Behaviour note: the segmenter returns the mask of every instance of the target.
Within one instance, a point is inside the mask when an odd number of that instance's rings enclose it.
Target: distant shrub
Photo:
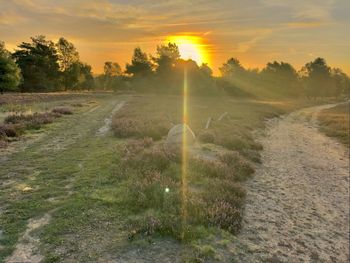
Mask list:
[[[147,119],[147,117],[144,118],[132,116],[128,117],[124,116],[115,116],[112,121],[112,128],[114,132],[117,136],[124,137],[138,137],[136,138],[150,137],[157,141],[167,134],[170,128],[170,124],[168,120],[164,118]]]
[[[35,129],[33,130],[39,129],[46,124],[52,123],[56,118],[61,116],[61,114],[69,114],[67,110],[68,109],[64,109],[56,110],[55,109],[51,112],[47,112],[30,114],[12,114],[7,116],[4,120],[4,124],[0,125],[0,140],[6,140],[11,137],[17,137],[21,134],[26,130]]]
[[[18,124],[22,124],[26,126],[28,128],[40,128],[41,125],[45,124],[52,123],[55,117],[54,114],[48,113],[49,112],[46,112],[42,113],[37,113],[25,115],[26,114],[13,114],[6,117],[4,121],[5,123]]]
[[[66,107],[54,107],[56,108],[52,109],[52,113],[60,114],[65,115],[69,115],[73,114],[73,112],[70,108]]]
[[[81,107],[85,106],[81,103],[75,103],[71,105],[74,107]]]

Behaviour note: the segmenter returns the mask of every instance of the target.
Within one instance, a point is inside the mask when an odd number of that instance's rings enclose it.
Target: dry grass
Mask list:
[[[319,114],[319,120],[321,128],[319,129],[329,136],[337,138],[338,140],[347,145],[350,145],[350,133],[349,129],[350,118],[349,116],[350,112],[349,107],[350,103],[348,102],[339,105],[330,109],[324,110]]]

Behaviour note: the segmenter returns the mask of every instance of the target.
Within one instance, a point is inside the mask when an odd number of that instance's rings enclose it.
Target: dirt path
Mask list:
[[[273,120],[269,123],[267,133],[261,140],[264,147],[262,155],[262,165],[257,169],[255,177],[247,184],[248,191],[244,225],[238,240],[246,252],[238,255],[238,259],[243,262],[349,262],[349,159],[348,150],[342,145],[320,133],[317,128],[317,112],[333,105],[326,105],[304,109],[293,113],[280,119]]]

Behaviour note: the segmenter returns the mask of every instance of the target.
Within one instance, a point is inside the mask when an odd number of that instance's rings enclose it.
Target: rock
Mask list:
[[[169,130],[165,144],[166,148],[171,149],[177,149],[181,148],[183,139],[183,134],[185,133],[187,141],[187,145],[192,145],[195,141],[195,135],[188,125],[186,124],[178,124],[174,126]]]

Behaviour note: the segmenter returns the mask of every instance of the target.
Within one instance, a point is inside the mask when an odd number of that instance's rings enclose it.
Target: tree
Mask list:
[[[274,89],[277,93],[281,93],[288,96],[289,95],[295,96],[300,94],[300,86],[297,72],[296,71],[291,64],[283,62],[274,61],[273,63],[267,63],[266,67],[262,70],[261,75],[262,79],[267,83],[268,87]]]
[[[202,64],[199,68],[199,69],[202,73],[202,74],[206,76],[211,77],[213,73],[212,69],[209,67],[207,63],[202,63]]]
[[[13,56],[15,59],[18,66],[20,67],[23,78],[23,82],[20,87],[22,91],[50,91],[57,90],[61,83],[61,72],[59,71],[58,56],[54,43],[45,39],[45,36],[31,37],[31,43],[24,42],[18,46],[20,48],[14,52]]]
[[[126,69],[125,73],[130,74],[134,77],[140,77],[149,76],[152,72],[152,65],[150,61],[149,62],[148,57],[146,53],[142,52],[141,48],[138,47],[134,49],[134,53],[132,59],[131,64],[126,64]]]
[[[122,72],[121,68],[119,64],[115,62],[105,62],[104,67],[104,75],[102,75],[102,85],[104,89],[114,89],[119,86],[121,85],[122,79]]]
[[[94,88],[94,79],[91,66],[85,63],[80,62],[80,80],[78,85],[79,89],[90,89]]]
[[[79,54],[76,49],[73,43],[67,41],[65,38],[61,37],[56,44],[57,54],[59,65],[62,72],[66,71],[72,64],[78,62],[79,60]]]
[[[350,79],[342,70],[338,68],[335,68],[331,70],[331,74],[334,82],[335,87],[334,88],[334,94],[335,96],[346,95],[349,97],[350,95]]]
[[[105,62],[104,67],[104,75],[109,77],[116,76],[120,76],[122,75],[122,71],[120,65],[118,63],[114,62]]]
[[[223,64],[223,66],[219,68],[220,71],[222,76],[225,78],[229,79],[231,78],[242,77],[243,73],[244,75],[245,70],[241,64],[238,59],[234,58],[230,58],[227,62]]]
[[[180,54],[178,46],[174,43],[168,43],[167,45],[163,45],[157,46],[157,56],[152,58],[154,59],[153,60],[157,65],[156,71],[158,74],[165,75],[169,74],[172,69],[174,68],[176,63],[180,57]]]
[[[334,88],[334,83],[332,79],[331,73],[331,69],[323,58],[317,58],[313,61],[308,63],[302,68],[301,73],[303,81],[305,85],[306,93],[307,96],[312,97],[325,96],[329,96],[332,92],[332,88]]]
[[[0,92],[2,93],[5,91],[16,91],[20,82],[20,70],[13,59],[12,58],[10,52],[5,49],[5,46],[3,42],[0,42]]]
[[[79,61],[72,64],[66,69],[64,73],[65,77],[65,82],[70,84],[69,85],[69,89],[77,90],[87,88],[87,89],[92,88],[93,82],[93,77],[91,71],[91,66],[90,66]]]

